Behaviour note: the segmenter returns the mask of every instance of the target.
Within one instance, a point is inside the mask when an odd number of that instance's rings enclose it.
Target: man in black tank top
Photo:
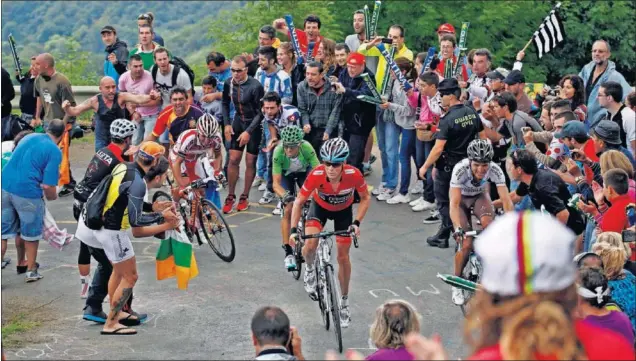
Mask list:
[[[116,119],[126,119],[125,103],[129,102],[139,105],[152,105],[147,103],[154,102],[161,99],[161,95],[156,91],[151,91],[149,95],[127,93],[123,92],[117,93],[117,88],[114,79],[108,76],[104,76],[100,81],[100,94],[92,97],[80,104],[73,107],[70,102],[66,101],[62,103],[62,107],[68,116],[77,116],[92,109],[95,113],[95,150],[97,151],[107,146],[110,142],[110,124]]]

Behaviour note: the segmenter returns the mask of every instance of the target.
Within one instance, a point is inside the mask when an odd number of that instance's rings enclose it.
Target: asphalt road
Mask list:
[[[149,314],[149,321],[137,328],[139,332],[136,336],[108,337],[99,335],[102,326],[80,319],[84,302],[79,296],[80,287],[76,262],[79,246],[76,240],[62,251],[58,251],[46,244],[41,244],[38,259],[44,279],[27,285],[23,276],[15,275],[13,263],[2,272],[2,290],[3,308],[6,300],[27,300],[32,303],[45,304],[56,320],[37,329],[38,341],[18,349],[4,349],[8,359],[250,359],[254,354],[249,325],[252,315],[259,306],[276,305],[285,310],[302,337],[304,354],[311,359],[323,359],[325,350],[336,348],[335,333],[325,330],[321,322],[318,307],[305,293],[301,280],[296,282],[283,267],[283,253],[280,247],[280,218],[271,215],[271,207],[258,206],[260,192],[252,191],[250,198],[252,204],[248,212],[233,214],[228,218],[236,239],[238,253],[231,264],[223,262],[205,245],[194,250],[201,275],[191,281],[187,291],[178,290],[174,279],[156,281],[154,260],[159,240],[149,238],[133,240],[138,262],[139,279],[135,289],[134,309]],[[462,341],[462,313],[451,301],[450,288],[435,277],[438,272],[448,273],[452,266],[452,248],[444,250],[428,247],[424,239],[436,231],[437,225],[422,225],[423,213],[413,213],[408,205],[390,205],[374,200],[362,225],[360,248],[351,250],[353,268],[350,295],[352,322],[349,328],[343,330],[344,347],[357,349],[366,355],[374,351],[369,341],[369,328],[377,307],[389,299],[402,298],[412,303],[422,315],[422,335],[439,333],[453,358],[464,356],[467,351]],[[72,196],[51,203],[50,208],[59,225],[73,232],[76,226],[71,212]],[[375,172],[366,179],[370,184],[377,185],[381,172],[379,161],[374,165]],[[87,160],[74,163],[74,175],[83,174]],[[10,242],[7,254],[15,260],[15,248]]]

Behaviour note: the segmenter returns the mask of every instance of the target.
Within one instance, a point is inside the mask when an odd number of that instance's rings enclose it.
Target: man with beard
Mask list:
[[[95,124],[95,149],[96,151],[105,147],[110,143],[110,125],[116,119],[125,118],[125,103],[129,102],[140,105],[159,99],[161,95],[156,91],[151,91],[149,95],[121,92],[117,93],[115,80],[109,76],[105,76],[100,81],[99,89],[101,93],[92,97],[77,106],[72,106],[68,99],[62,103],[62,107],[68,116],[77,116],[87,111],[91,110],[95,112],[94,116]]]
[[[101,34],[102,40],[106,46],[105,50],[106,54],[104,62],[104,75],[112,77],[117,85],[120,75],[126,72],[127,65],[129,54],[126,43],[118,39],[115,28],[109,25],[102,27]]]
[[[533,107],[533,103],[525,92],[524,90],[525,86],[525,77],[521,71],[517,70],[512,70],[508,75],[504,81],[506,90],[514,95],[517,102],[517,109],[527,114],[532,115]]]
[[[613,81],[619,83],[623,89],[623,99],[631,92],[631,88],[622,74],[617,71],[615,63],[609,60],[611,53],[611,49],[609,43],[604,40],[598,40],[593,44],[592,51],[592,61],[583,67],[578,75],[584,80],[587,100],[587,118],[591,124],[597,123],[597,118],[604,113],[599,102],[598,95],[602,83],[609,81]]]
[[[365,18],[363,10],[356,10],[353,15],[353,24],[354,34],[348,35],[345,39],[345,44],[349,47],[350,51],[357,51],[362,43],[372,40],[370,39],[366,39],[365,26]],[[371,56],[367,56],[365,60],[366,67],[372,71],[375,75],[379,59],[378,57]]]

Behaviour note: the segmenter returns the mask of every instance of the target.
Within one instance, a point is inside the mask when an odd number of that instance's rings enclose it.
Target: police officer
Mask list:
[[[467,147],[470,142],[478,137],[484,139],[486,138],[479,115],[474,109],[463,104],[460,100],[461,92],[457,79],[444,79],[439,85],[438,90],[442,98],[442,107],[448,111],[440,120],[434,146],[424,165],[420,169],[420,175],[424,178],[428,169],[435,164],[437,174],[434,180],[434,192],[442,223],[437,233],[427,239],[427,243],[434,247],[445,248],[449,247],[448,239],[452,230],[452,224],[449,214],[449,193],[451,174],[454,166],[463,159],[467,157]]]

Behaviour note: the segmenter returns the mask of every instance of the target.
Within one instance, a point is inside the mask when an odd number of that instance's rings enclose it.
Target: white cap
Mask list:
[[[475,242],[474,248],[483,265],[483,275],[480,283],[487,292],[504,296],[513,296],[538,292],[547,292],[558,291],[566,288],[575,282],[576,270],[572,260],[576,235],[567,227],[550,215],[527,211],[522,213],[507,213],[491,223]]]

